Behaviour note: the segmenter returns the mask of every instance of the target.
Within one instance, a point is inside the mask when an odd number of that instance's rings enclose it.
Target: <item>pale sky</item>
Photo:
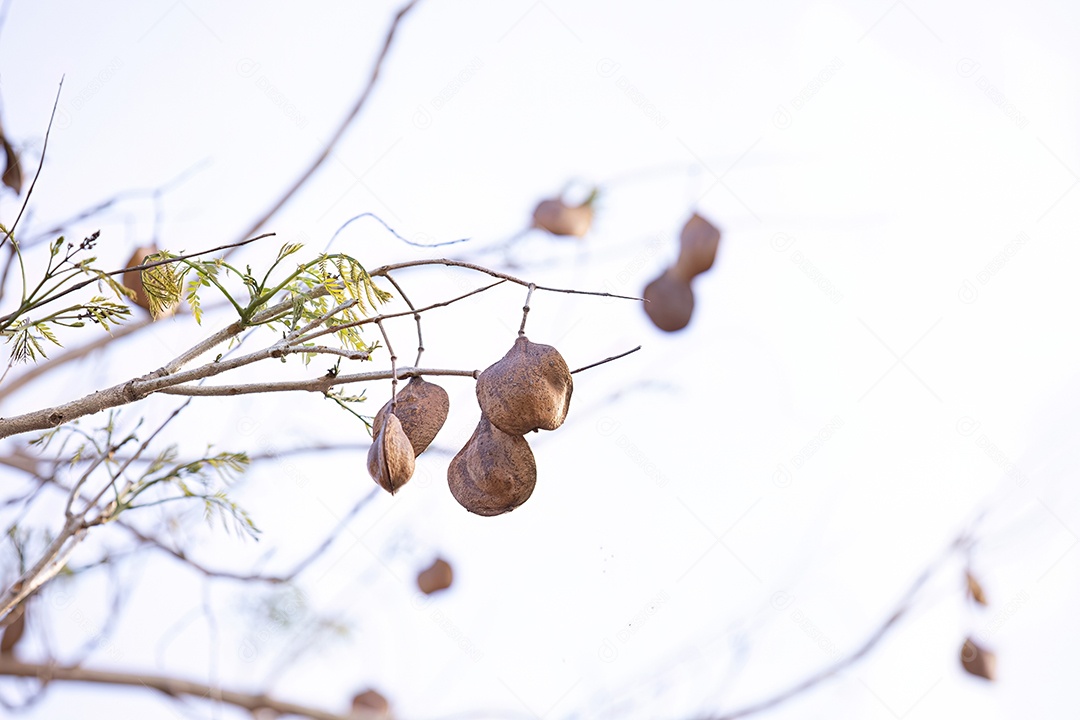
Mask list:
[[[913,611],[862,663],[760,718],[1073,718],[1076,701],[1062,680],[1080,672],[1071,642],[1080,592],[1080,497],[1076,489],[1080,344],[1074,339],[1080,166],[1076,5],[1060,2],[1005,4],[900,2],[666,3],[424,1],[404,21],[367,108],[313,180],[267,227],[279,237],[235,257],[256,267],[290,240],[318,251],[349,217],[372,211],[404,235],[424,243],[469,237],[473,243],[428,251],[402,245],[374,222],[355,222],[334,244],[371,267],[403,259],[462,255],[517,233],[541,198],[602,188],[594,230],[580,242],[530,234],[515,250],[516,275],[552,286],[636,294],[674,258],[678,230],[695,209],[724,230],[717,267],[695,280],[696,312],[687,331],[662,335],[634,303],[538,292],[533,298],[528,337],[557,347],[575,368],[642,344],[640,353],[579,375],[566,425],[530,438],[540,472],[528,504],[498,519],[468,515],[446,491],[446,466],[478,420],[471,380],[446,377],[452,415],[408,487],[367,507],[305,581],[310,604],[352,625],[349,640],[328,638],[272,683],[276,695],[334,709],[369,684],[391,698],[399,717],[689,717],[732,710],[785,688],[857,648],[980,508],[990,507],[970,560],[992,603],[979,611],[963,598],[963,559],[948,561],[918,596]],[[37,152],[61,76],[64,88],[29,226],[41,229],[121,191],[152,188],[197,168],[159,201],[133,199],[70,229],[78,238],[100,228],[102,263],[116,267],[157,231],[164,248],[193,251],[235,240],[321,148],[367,78],[395,4],[13,2],[0,37],[0,93],[5,131]],[[178,427],[184,448],[283,449],[305,441],[357,442],[357,450],[256,466],[236,494],[266,531],[258,546],[196,525],[193,555],[240,568],[274,546],[269,571],[302,557],[368,487],[363,427],[319,396],[198,399]],[[159,636],[204,603],[200,580],[155,556],[130,578],[142,581],[120,634],[87,665],[166,672],[253,690],[281,659],[308,647],[293,630],[245,620],[236,586],[217,585],[218,627],[196,618],[162,645]],[[425,366],[483,369],[511,346],[526,291],[503,287],[425,319]],[[154,369],[206,334],[183,316],[6,403],[4,415],[27,410]],[[148,692],[58,685],[26,717],[176,717],[179,709]],[[88,581],[54,613],[51,639],[68,648],[90,635],[108,596],[102,581]],[[478,286],[483,278],[441,268],[398,276],[420,304]],[[420,602],[411,579],[437,553],[455,564],[455,588]],[[967,634],[998,652],[998,683],[964,675],[957,656]],[[304,376],[299,364],[253,371],[253,377]],[[386,383],[367,387],[371,415],[390,395]],[[410,319],[396,327],[407,358],[415,345]],[[201,704],[190,717],[242,717]],[[178,403],[154,397],[146,411],[157,417]],[[18,206],[3,194],[0,215],[7,224]]]

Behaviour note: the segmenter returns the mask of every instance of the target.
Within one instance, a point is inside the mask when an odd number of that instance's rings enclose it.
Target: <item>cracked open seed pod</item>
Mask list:
[[[414,456],[419,456],[431,443],[444,424],[449,412],[449,402],[448,395],[444,389],[419,377],[414,377],[397,393],[394,412],[411,444],[414,452]],[[390,408],[389,401],[376,414],[373,421],[373,434],[378,433]]]
[[[673,332],[683,329],[689,323],[694,307],[694,298],[690,283],[669,269],[659,277],[648,284],[643,291],[645,312],[656,327],[666,332]]]
[[[393,494],[411,478],[415,470],[415,456],[413,448],[396,415],[388,414],[379,432],[374,435],[373,441],[368,453],[367,464],[370,475],[384,489]]]
[[[524,437],[503,433],[482,415],[479,424],[471,437],[448,466],[448,481],[451,492],[457,501],[470,512],[486,516],[498,515],[512,510],[524,503],[532,494],[536,480],[536,463],[530,447]]]
[[[499,430],[512,435],[522,435],[536,429],[555,430],[565,421],[573,388],[573,381],[567,364],[559,352],[551,346],[531,342],[524,336],[519,336],[512,347],[503,358],[483,371],[476,381],[476,392],[482,412]]]
[[[720,230],[703,217],[695,213],[682,228],[680,235],[680,251],[678,259],[672,269],[678,276],[687,281],[711,268],[714,264],[721,236]]]

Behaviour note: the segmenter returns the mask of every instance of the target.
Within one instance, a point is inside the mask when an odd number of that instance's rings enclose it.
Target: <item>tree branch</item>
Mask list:
[[[258,313],[246,322],[237,321],[207,338],[158,370],[70,402],[9,418],[0,418],[0,438],[31,431],[51,428],[83,416],[140,400],[155,392],[190,395],[231,395],[288,390],[308,390],[325,392],[336,384],[393,378],[393,373],[378,372],[339,376],[327,376],[304,381],[229,386],[224,388],[202,388],[184,384],[204,379],[263,360],[305,351],[292,349],[299,344],[333,332],[395,317],[413,315],[450,304],[491,288],[500,283],[493,283],[452,299],[405,312],[382,314],[342,325],[330,326],[302,337],[286,337],[270,346],[236,358],[218,359],[191,370],[179,370],[183,365],[252,326],[272,321],[293,307],[294,298],[287,299]],[[445,259],[419,260],[380,267],[368,275],[386,277],[392,270],[429,265],[441,265],[465,268],[529,288],[563,293],[639,300],[604,292],[594,292],[538,286],[525,280],[476,265]],[[476,376],[476,371],[448,370],[423,370],[408,368],[413,374]],[[326,288],[319,287],[306,294],[309,300],[327,294]],[[399,373],[397,377],[408,377]]]
[[[259,231],[301,188],[327,159],[332,151],[358,115],[371,94],[392,44],[397,28],[408,12],[412,10],[419,0],[411,0],[400,8],[393,18],[386,34],[382,48],[378,55],[367,83],[354,103],[333,134],[309,166],[283,194],[267,208],[264,212],[241,237],[245,237]]]
[[[852,665],[871,652],[888,633],[911,609],[915,596],[930,579],[941,565],[952,556],[953,552],[970,542],[967,531],[959,534],[936,559],[932,561],[912,583],[887,619],[869,635],[863,643],[832,665],[822,669],[790,687],[766,699],[745,706],[737,710],[706,718],[704,720],[735,720],[763,712],[807,691]]]
[[[472,270],[527,287],[535,285],[535,289],[553,292],[615,298],[628,300],[643,301],[643,298],[620,295],[604,292],[557,288],[537,285],[508,274],[502,273],[477,264],[444,258],[438,259],[424,259],[385,265],[368,272],[372,277],[383,276],[395,270],[428,265],[442,265],[452,267],[460,267]]]
[[[359,720],[365,716],[357,714],[339,714],[272,698],[264,694],[257,695],[228,690],[188,680],[159,675],[108,671],[82,667],[23,662],[3,654],[0,658],[0,675],[35,678],[46,684],[54,680],[139,687],[160,691],[171,696],[187,696],[202,700],[216,701],[252,711],[264,708],[273,710],[283,715],[294,715],[316,720]],[[373,713],[366,716],[373,719],[377,716]]]
[[[0,390],[0,398],[6,397],[38,378],[54,371],[60,366],[78,360],[120,338],[131,334],[151,324],[154,320],[149,315],[145,318],[121,325],[114,330],[110,334],[106,334],[91,342],[71,349],[35,365],[13,379]]]
[[[303,391],[325,393],[337,385],[393,379],[394,374],[390,369],[364,373],[342,374],[335,376],[325,375],[310,379],[290,381],[213,386],[188,384],[170,387],[156,391],[165,394],[200,397],[221,396],[231,396],[257,393]],[[421,368],[406,367],[397,369],[397,379],[425,376],[454,376],[475,378],[480,374],[480,370],[468,370]]]

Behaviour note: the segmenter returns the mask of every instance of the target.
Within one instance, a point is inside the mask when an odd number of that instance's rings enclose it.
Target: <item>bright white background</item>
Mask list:
[[[570,416],[560,431],[532,438],[540,475],[534,498],[514,513],[490,520],[465,513],[445,490],[445,467],[479,417],[469,380],[447,379],[452,417],[410,486],[367,507],[305,579],[306,606],[350,624],[350,636],[314,641],[306,625],[251,620],[260,593],[224,583],[207,592],[221,610],[215,625],[198,615],[205,598],[198,576],[165,564],[145,563],[128,579],[142,582],[116,637],[88,665],[171,673],[256,690],[281,658],[308,651],[271,685],[277,695],[335,709],[368,684],[388,695],[400,717],[693,717],[766,697],[856,648],[979,508],[989,507],[971,562],[992,603],[978,612],[962,596],[962,562],[946,563],[905,619],[866,660],[764,718],[1075,718],[1075,608],[1080,600],[1077,383],[1075,232],[1080,214],[1077,6],[1064,2],[1009,4],[903,2],[668,3],[424,2],[405,20],[371,101],[326,166],[268,227],[280,237],[236,257],[257,266],[285,240],[320,249],[347,218],[368,210],[423,243],[470,236],[478,247],[517,233],[541,197],[603,187],[594,231],[580,243],[530,235],[514,254],[522,277],[551,285],[635,294],[673,258],[678,229],[695,208],[725,231],[717,268],[696,280],[697,309],[689,329],[666,337],[631,303],[538,293],[527,326],[531,339],[557,345],[573,368],[641,344],[639,354],[578,376]],[[39,229],[123,190],[155,188],[198,163],[197,171],[154,203],[136,198],[70,230],[76,238],[100,228],[103,265],[118,266],[156,231],[164,248],[191,251],[235,240],[321,147],[365,81],[394,7],[391,3],[14,2],[0,38],[0,89],[6,133],[38,151],[58,82],[66,77],[31,224]],[[194,531],[195,555],[208,563],[244,568],[273,546],[268,572],[303,556],[368,487],[363,428],[318,396],[198,401],[176,429],[184,448],[282,449],[306,442],[355,442],[356,450],[258,465],[237,493],[265,531],[262,544],[240,543],[218,530]],[[510,347],[525,292],[504,287],[427,319],[425,366],[484,368]],[[0,411],[12,415],[158,367],[200,336],[184,316],[11,399]],[[187,711],[151,693],[59,685],[27,717],[183,717]],[[63,648],[94,634],[107,596],[104,578],[67,588],[48,633]],[[472,252],[467,244],[427,252],[403,245],[372,222],[357,222],[336,243],[371,267],[390,261]],[[478,285],[468,272],[425,270],[400,275],[419,303]],[[957,654],[968,633],[998,653],[1000,681],[992,685],[962,673]],[[424,603],[411,578],[438,552],[455,563],[456,587]],[[235,717],[230,711],[197,705],[191,716]],[[244,378],[304,373],[277,365]],[[394,330],[409,357],[411,320]],[[390,389],[369,387],[373,414]],[[0,211],[9,223],[18,206],[5,194]],[[158,415],[177,401],[158,397],[147,408]]]

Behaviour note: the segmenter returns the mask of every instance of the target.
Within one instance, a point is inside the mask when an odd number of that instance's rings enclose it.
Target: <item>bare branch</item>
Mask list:
[[[413,364],[414,366],[419,364],[424,349],[421,324],[421,316],[407,295],[401,287],[391,275],[388,274],[384,276],[394,287],[402,299],[412,311],[416,325],[418,346],[416,358]]]
[[[260,581],[275,584],[287,582],[287,578],[267,575],[235,573],[225,570],[212,569],[190,558],[181,550],[176,549],[157,538],[147,535],[137,528],[121,519],[116,519],[113,524],[121,526],[141,542],[163,551],[189,567],[207,577],[243,581]]]
[[[181,184],[207,164],[208,158],[194,164],[156,188],[133,189],[117,193],[91,207],[85,208],[44,230],[38,231],[19,245],[24,249],[35,246],[43,241],[53,239],[74,223],[84,221],[109,209],[122,202],[146,198],[157,199]]]
[[[957,551],[970,542],[967,531],[964,531],[933,561],[924,570],[912,583],[887,619],[868,636],[864,642],[834,664],[819,671],[790,687],[768,698],[727,713],[707,718],[704,720],[733,720],[746,717],[765,711],[807,691],[852,665],[871,652],[896,624],[912,609],[913,601],[920,590],[931,578],[939,567]]]
[[[377,57],[370,76],[366,85],[336,130],[327,141],[323,148],[309,166],[279,198],[273,202],[241,237],[249,236],[260,230],[303,186],[326,160],[360,112],[373,89],[379,76],[382,66],[390,50],[397,28],[403,19],[420,0],[410,0],[399,9],[388,28],[381,51]]]
[[[47,147],[56,112],[63,83],[63,77],[59,85],[47,128],[45,135],[41,154],[36,172],[14,222],[0,242],[0,248],[11,238],[14,244],[14,232],[25,211],[41,173],[43,166]]]
[[[42,682],[64,681],[140,687],[159,691],[171,696],[185,696],[201,699],[210,698],[240,708],[253,711],[265,708],[284,715],[294,715],[317,720],[360,720],[363,716],[356,714],[339,714],[272,698],[264,694],[257,695],[228,690],[192,681],[161,675],[107,671],[83,667],[23,662],[5,655],[0,657],[0,675],[19,677],[36,678]],[[372,713],[369,718],[377,717]]]
[[[372,277],[383,276],[395,270],[430,265],[440,265],[466,268],[527,287],[534,284],[511,275],[499,272],[476,264],[445,258],[438,259],[424,259],[392,264],[381,266],[369,272]],[[620,295],[604,292],[557,288],[536,285],[534,289],[560,293],[584,295],[639,301],[643,301],[643,298]]]
[[[61,530],[42,554],[38,562],[28,570],[0,596],[0,618],[62,570],[68,558],[85,535],[88,528],[106,521],[108,517],[104,511],[91,521],[86,520],[88,515],[118,475],[125,468],[146,450],[149,444],[190,402],[185,402],[168,416],[112,478],[111,482],[104,485],[98,494],[87,502],[79,513],[70,512],[72,505],[81,485],[98,463],[94,463],[70,491],[65,510],[65,522]],[[105,460],[103,455],[98,462]]]
[[[181,385],[158,390],[164,394],[202,397],[219,396],[231,396],[258,393],[302,391],[325,393],[337,385],[392,379],[395,375],[390,369],[365,373],[326,375],[304,380],[215,386],[197,385]],[[397,376],[399,380],[415,377],[428,376],[454,376],[475,378],[480,374],[478,370],[436,369],[407,367],[397,369]]]
[[[0,390],[0,398],[6,397],[40,377],[54,371],[60,366],[82,358],[120,338],[127,336],[151,324],[154,320],[148,316],[142,319],[119,326],[109,334],[103,335],[91,342],[50,358],[33,366],[13,379]]]
[[[336,230],[334,234],[328,242],[324,252],[328,252],[330,248],[343,230],[355,221],[365,218],[372,218],[378,222],[397,239],[408,245],[425,248],[432,248],[468,242],[471,238],[463,238],[447,241],[432,243],[419,243],[411,240],[401,235],[380,217],[374,213],[370,212],[364,212],[349,219]]]
[[[583,371],[615,360],[620,359],[640,350],[642,347],[640,345],[632,349],[624,352],[573,370],[570,374],[575,374]]]

